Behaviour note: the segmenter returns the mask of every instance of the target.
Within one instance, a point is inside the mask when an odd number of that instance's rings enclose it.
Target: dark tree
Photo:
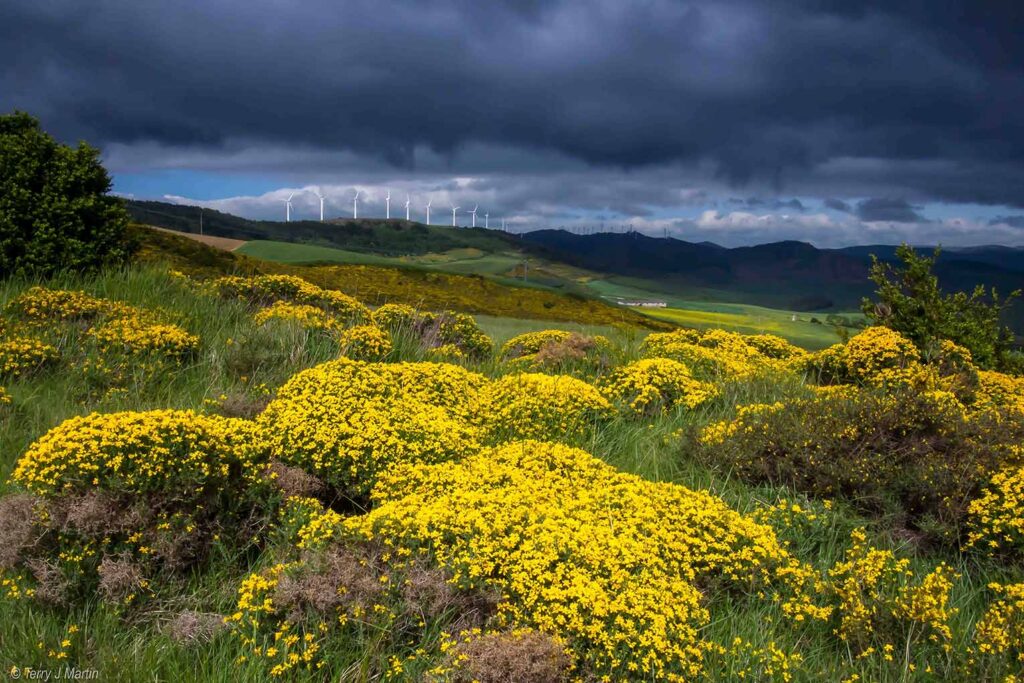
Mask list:
[[[16,112],[9,115],[0,115],[0,278],[15,275],[45,276],[60,271],[89,271],[107,264],[123,262],[131,255],[134,247],[127,235],[128,215],[119,199],[108,194],[111,188],[110,178],[100,162],[98,150],[83,142],[73,148],[59,143],[41,129],[38,121],[26,113]]]
[[[1011,362],[1010,353],[1014,334],[1001,323],[1003,313],[1016,297],[1020,296],[1020,289],[1001,299],[994,288],[990,291],[980,284],[970,294],[963,292],[944,294],[932,269],[940,253],[938,248],[931,257],[918,254],[906,243],[896,249],[899,266],[882,262],[872,255],[870,278],[877,286],[877,301],[865,299],[862,305],[863,312],[873,323],[886,326],[911,339],[927,358],[935,352],[941,339],[950,340],[970,350],[974,360],[981,367],[1003,369]]]

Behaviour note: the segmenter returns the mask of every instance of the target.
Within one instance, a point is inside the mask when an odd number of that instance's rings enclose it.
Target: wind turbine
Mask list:
[[[353,219],[358,219],[358,198],[361,190],[356,189],[353,199]]]
[[[386,219],[390,219],[390,189],[387,189],[386,202]]]
[[[407,193],[407,199],[405,203],[406,213],[406,220],[409,221],[410,219],[410,197]]]
[[[291,201],[295,193],[293,192],[287,199],[283,200],[286,205],[286,222],[290,222],[290,213],[292,205]]]
[[[474,209],[470,212],[472,216],[472,227],[475,228],[476,226],[475,224],[478,206],[479,205],[475,205]]]
[[[320,206],[320,222],[324,222],[324,205],[325,197],[317,190],[313,190],[313,193],[319,198]]]
[[[451,206],[452,212],[452,226],[456,228],[456,213],[459,208],[462,208],[453,205]]]
[[[430,210],[432,202],[431,198],[426,206],[426,224],[430,226]]]
[[[485,228],[486,230],[489,226],[489,213],[485,212]]]

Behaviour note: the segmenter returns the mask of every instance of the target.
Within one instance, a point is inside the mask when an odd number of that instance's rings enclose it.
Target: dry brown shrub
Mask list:
[[[254,396],[243,393],[231,393],[217,405],[216,412],[226,417],[252,419],[262,413],[271,400],[271,396]]]
[[[468,683],[472,681],[480,683],[556,683],[567,680],[571,663],[563,647],[548,635],[533,630],[519,634],[505,633],[484,635],[459,644],[455,650],[456,656],[462,660],[456,668],[454,679],[457,683]]]
[[[405,611],[426,621],[437,618],[451,611],[455,615],[456,623],[452,630],[459,631],[482,626],[494,612],[499,599],[497,594],[480,591],[474,592],[461,591],[451,584],[446,573],[440,569],[427,566],[416,562],[407,571],[401,584],[401,595]]]
[[[585,361],[599,347],[593,337],[574,332],[562,341],[550,341],[540,346],[534,357],[534,363],[546,367],[558,367],[563,365]],[[605,359],[594,359],[603,365]]]
[[[96,570],[99,578],[98,591],[103,599],[110,602],[120,602],[134,594],[141,588],[144,577],[143,571],[139,564],[126,555],[104,556]]]
[[[296,496],[303,497],[316,497],[324,493],[326,488],[323,482],[315,476],[309,474],[300,468],[286,465],[279,461],[273,460],[268,468],[268,472],[273,478],[274,483],[286,497]]]
[[[32,494],[14,494],[0,499],[0,570],[13,568],[22,560],[25,552],[33,547],[40,534],[36,524],[35,509],[38,500]]]
[[[78,495],[64,496],[49,503],[51,525],[63,532],[73,531],[91,537],[102,537],[130,531],[138,528],[141,522],[140,514],[126,502],[106,492],[98,490],[90,490]]]
[[[69,583],[59,567],[54,563],[42,558],[32,558],[24,562],[36,581],[34,597],[40,602],[56,606],[63,606],[67,604],[68,598]]]
[[[178,644],[189,645],[207,642],[220,632],[227,628],[222,615],[215,613],[210,613],[187,610],[172,617],[166,624],[163,629],[167,636]]]
[[[370,609],[380,598],[384,590],[380,577],[378,554],[375,550],[364,547],[339,547],[331,548],[321,553],[307,555],[303,566],[295,573],[282,576],[275,589],[274,603],[289,611],[289,620],[297,621],[307,614],[324,615],[340,608],[350,611],[357,608],[364,610]]]

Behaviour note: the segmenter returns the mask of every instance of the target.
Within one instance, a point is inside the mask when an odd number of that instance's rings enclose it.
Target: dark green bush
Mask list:
[[[901,393],[889,394],[861,391],[777,404],[743,413],[733,422],[709,426],[697,439],[696,451],[705,463],[733,471],[749,483],[788,486],[813,497],[845,499],[865,513],[877,515],[936,542],[954,543],[963,538],[967,504],[980,492],[993,472],[1019,458],[1013,447],[1024,439],[1024,425],[1017,416],[982,410],[969,415],[947,394],[928,395],[908,390]]]
[[[89,271],[107,264],[126,261],[133,251],[132,241],[127,237],[128,216],[120,200],[108,194],[111,187],[110,178],[100,162],[99,151],[83,142],[74,148],[59,143],[41,129],[37,120],[21,112],[0,116],[0,277],[15,275],[45,276],[60,271]]]

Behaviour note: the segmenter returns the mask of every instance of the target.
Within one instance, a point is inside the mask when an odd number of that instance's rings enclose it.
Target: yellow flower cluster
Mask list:
[[[875,326],[866,329],[854,336],[845,344],[838,344],[806,357],[806,367],[815,373],[821,383],[852,383],[880,387],[904,385],[913,382],[922,371],[920,354],[914,343],[887,327]]]
[[[337,339],[343,356],[358,360],[380,360],[387,356],[392,350],[392,343],[389,335],[386,331],[375,325],[358,325],[339,332]]]
[[[199,349],[199,338],[176,325],[155,323],[147,324],[134,317],[118,318],[91,329],[88,333],[97,343],[102,353],[152,354],[180,361],[194,355]]]
[[[157,491],[172,491],[179,495],[216,491],[226,484],[259,481],[262,476],[262,466],[251,423],[240,420],[199,414],[189,411],[158,410],[146,412],[126,412],[73,417],[51,430],[31,445],[19,460],[12,476],[13,481],[38,494],[56,494],[67,489],[83,489],[98,487],[113,491],[141,494]]]
[[[0,406],[12,404],[12,400],[10,395],[4,387],[0,386]]]
[[[493,348],[493,342],[479,327],[473,317],[467,314],[448,311],[438,313],[418,311],[409,305],[391,303],[380,306],[373,314],[374,324],[393,333],[410,334],[418,338],[421,345],[436,357],[461,358],[481,358],[490,354]]]
[[[428,353],[430,357],[445,360],[462,360],[468,357],[466,353],[459,347],[453,344],[446,344],[430,349]]]
[[[710,424],[701,430],[698,440],[702,445],[718,445],[723,443],[728,439],[734,437],[741,432],[754,433],[759,430],[760,425],[756,418],[761,415],[786,409],[786,403],[776,402],[772,404],[749,404],[737,406],[737,414],[734,420],[721,421]]]
[[[979,386],[976,398],[976,402],[979,407],[985,407],[992,406],[1008,408],[1024,415],[1024,377],[1018,377],[992,371],[978,371]]]
[[[249,651],[255,656],[263,658],[272,664],[268,673],[273,677],[278,677],[300,668],[311,668],[320,650],[318,637],[327,631],[327,624],[323,621],[311,631],[305,631],[286,619],[281,621],[273,632],[264,637],[263,631],[266,624],[275,614],[272,594],[283,574],[295,565],[279,563],[262,572],[254,573],[245,578],[240,587],[236,613],[226,618],[226,622],[236,626],[235,632]],[[249,656],[243,655],[240,661],[245,661]]]
[[[459,348],[469,357],[483,358],[493,351],[493,341],[479,327],[473,317],[467,314],[450,311],[445,311],[439,314],[427,313],[420,313],[416,324],[425,345],[430,349],[447,345],[453,345]]]
[[[83,292],[32,287],[13,299],[7,306],[8,313],[31,325],[52,327],[55,322],[77,329],[96,344],[100,354],[114,354],[116,364],[123,364],[125,354],[132,357],[143,355],[162,362],[165,358],[180,363],[196,353],[200,340],[177,325],[161,322],[158,315],[152,311],[135,307],[121,302],[94,297]],[[107,359],[88,358],[81,365],[81,369],[88,373],[92,372],[110,379],[120,376],[122,368],[111,367]],[[0,346],[20,342],[23,347],[34,346],[39,349],[41,342],[29,340],[12,340]],[[58,355],[57,349],[48,346],[44,351],[55,360]],[[157,367],[142,366],[149,371]],[[0,349],[0,360],[4,353]]]
[[[252,277],[228,276],[216,279],[212,284],[214,290],[224,297],[241,299],[262,307],[281,301],[314,306],[334,315],[346,324],[358,323],[370,319],[371,313],[367,307],[352,297],[338,291],[322,289],[299,277],[286,275],[260,275]]]
[[[999,596],[990,605],[977,624],[975,630],[975,642],[979,653],[983,655],[1008,655],[1014,662],[1017,667],[1024,667],[1024,583],[1004,585],[992,582],[988,587]]]
[[[761,373],[788,369],[791,358],[799,358],[798,353],[788,354],[783,347],[770,341],[771,335],[761,335],[747,336],[716,329],[704,331],[689,329],[682,329],[671,332],[650,334],[640,349],[647,358],[665,357],[682,361],[700,375],[727,380],[739,380]],[[783,356],[787,360],[779,360],[775,355]]]
[[[285,321],[295,323],[306,329],[323,330],[338,330],[344,326],[340,320],[321,308],[306,304],[297,304],[286,301],[276,301],[271,305],[256,312],[253,318],[256,325],[263,325],[271,321]]]
[[[971,502],[968,509],[972,528],[968,541],[968,545],[979,546],[990,552],[1003,551],[1014,551],[1024,554],[1024,467],[1010,467],[994,475],[989,486],[980,497]]]
[[[505,376],[493,381],[481,392],[478,413],[480,423],[490,440],[532,439],[572,440],[582,434],[586,429],[611,417],[614,413],[614,408],[595,386],[568,375],[550,375],[538,373],[519,373]]]
[[[37,324],[51,325],[55,322],[93,321],[98,318],[113,318],[130,315],[138,310],[126,304],[95,297],[80,291],[59,290],[36,286],[27,290],[11,300],[6,307],[6,312],[26,322]]]
[[[378,473],[399,462],[437,462],[477,451],[478,444],[477,430],[464,419],[484,379],[455,365],[424,363],[366,364],[342,358],[297,374],[280,389],[277,396],[256,421],[272,456],[290,465],[298,466],[354,494],[368,493]]]
[[[586,670],[611,679],[690,680],[699,676],[709,645],[699,633],[710,617],[697,586],[722,581],[740,590],[768,585],[791,560],[769,529],[742,516],[711,495],[623,474],[584,451],[557,444],[528,441],[508,444],[453,463],[401,466],[383,474],[374,495],[376,506],[367,514],[344,521],[347,532],[400,549],[427,554],[453,574],[458,585],[498,589],[503,597],[498,607],[499,628],[530,627],[560,637],[573,657]]]
[[[779,360],[787,360],[804,356],[808,353],[803,349],[792,344],[783,338],[770,334],[757,334],[753,335],[743,335],[742,340],[766,357]]]
[[[380,306],[373,312],[372,317],[374,324],[391,331],[406,330],[411,330],[417,322],[417,311],[411,306],[404,304],[389,303]]]
[[[611,401],[625,405],[631,411],[642,416],[656,414],[680,406],[692,409],[719,395],[715,385],[693,379],[687,365],[675,360],[662,358],[640,360],[618,368],[601,379],[601,390]]]
[[[828,590],[836,599],[835,612],[838,617],[836,635],[863,654],[879,645],[891,648],[892,644],[887,639],[906,638],[916,625],[918,634],[926,633],[929,640],[948,650],[952,634],[949,623],[956,610],[949,607],[949,596],[956,574],[942,563],[918,584],[911,583],[913,575],[909,568],[909,560],[897,558],[892,551],[869,547],[863,528],[852,533],[852,543],[843,560],[829,570]],[[894,623],[898,631],[886,627]]]
[[[0,377],[22,377],[58,360],[59,353],[56,347],[36,339],[28,338],[15,338],[0,342]]]

